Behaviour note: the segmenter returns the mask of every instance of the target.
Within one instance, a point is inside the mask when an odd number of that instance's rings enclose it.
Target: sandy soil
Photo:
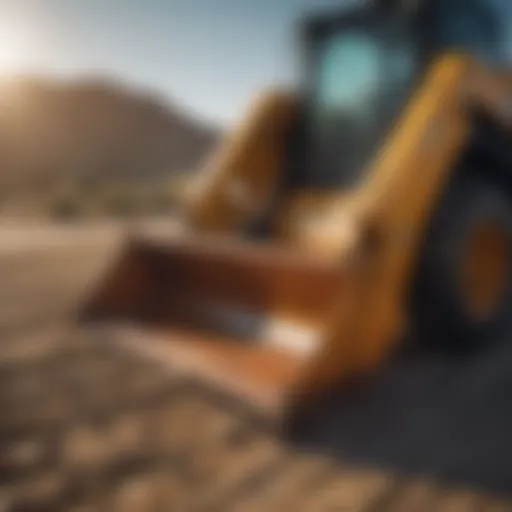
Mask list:
[[[447,363],[415,358],[411,365],[401,360],[384,370],[377,382],[350,397],[330,397],[330,415],[319,410],[317,416],[305,420],[287,438],[258,428],[237,406],[204,387],[125,352],[73,323],[73,316],[118,249],[123,230],[118,226],[61,227],[0,225],[0,465],[0,510],[13,511],[238,511],[471,511],[512,511],[506,492],[512,485],[512,443],[501,438],[499,432],[508,426],[506,415],[493,417],[495,438],[501,440],[502,460],[493,464],[492,457],[470,460],[472,446],[455,442],[453,428],[444,439],[436,437],[440,416],[450,416],[451,407],[437,411],[435,397],[445,382],[449,393],[455,393],[453,380],[442,380]],[[428,462],[439,451],[449,452],[453,461],[458,453],[463,465],[479,465],[485,471],[502,475],[497,487],[487,480],[439,473],[431,463],[408,468],[382,448],[388,443],[388,450],[419,458],[415,445],[430,447],[422,457]],[[459,370],[459,388],[464,388],[464,378],[480,370],[481,380],[472,386],[468,409],[505,388],[512,374],[494,367],[490,358]],[[431,444],[449,441],[443,447]],[[491,384],[495,374],[500,383]]]

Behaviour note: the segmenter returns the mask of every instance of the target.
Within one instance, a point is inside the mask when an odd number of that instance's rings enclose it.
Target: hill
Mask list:
[[[113,79],[97,78],[67,82],[37,77],[24,77],[0,82],[0,171],[1,189],[11,197],[25,197],[44,191],[52,192],[65,186],[87,189],[100,187],[106,183],[153,183],[196,167],[217,141],[220,130],[192,116],[177,104],[167,101],[153,93],[135,88]]]

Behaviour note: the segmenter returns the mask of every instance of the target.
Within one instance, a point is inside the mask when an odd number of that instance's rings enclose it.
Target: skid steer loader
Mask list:
[[[116,325],[116,339],[206,380],[279,419],[330,388],[372,374],[408,332],[416,331],[424,342],[450,349],[471,349],[508,334],[507,319],[512,311],[512,226],[511,175],[512,81],[507,74],[506,40],[499,0],[429,0],[421,2],[379,1],[344,9],[340,14],[325,13],[309,18],[299,30],[304,51],[304,81],[294,92],[269,91],[256,100],[246,116],[193,179],[185,197],[176,233],[141,233],[128,241],[123,254],[86,307],[86,319]]]

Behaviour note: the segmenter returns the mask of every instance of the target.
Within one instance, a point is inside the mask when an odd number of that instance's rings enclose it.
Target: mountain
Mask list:
[[[2,189],[15,192],[53,186],[62,182],[99,183],[117,181],[154,181],[196,168],[218,141],[220,130],[192,116],[183,109],[153,93],[134,88],[114,79],[87,79],[67,82],[38,77],[23,77],[0,82],[0,177]]]

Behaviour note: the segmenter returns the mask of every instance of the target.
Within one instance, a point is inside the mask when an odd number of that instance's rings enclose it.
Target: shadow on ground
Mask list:
[[[398,357],[371,382],[361,386],[355,391],[333,393],[294,423],[290,435],[293,441],[308,448],[324,451],[340,459],[429,476],[459,485],[468,484],[486,490],[510,494],[512,490],[512,343],[501,343],[464,359],[411,351]]]

